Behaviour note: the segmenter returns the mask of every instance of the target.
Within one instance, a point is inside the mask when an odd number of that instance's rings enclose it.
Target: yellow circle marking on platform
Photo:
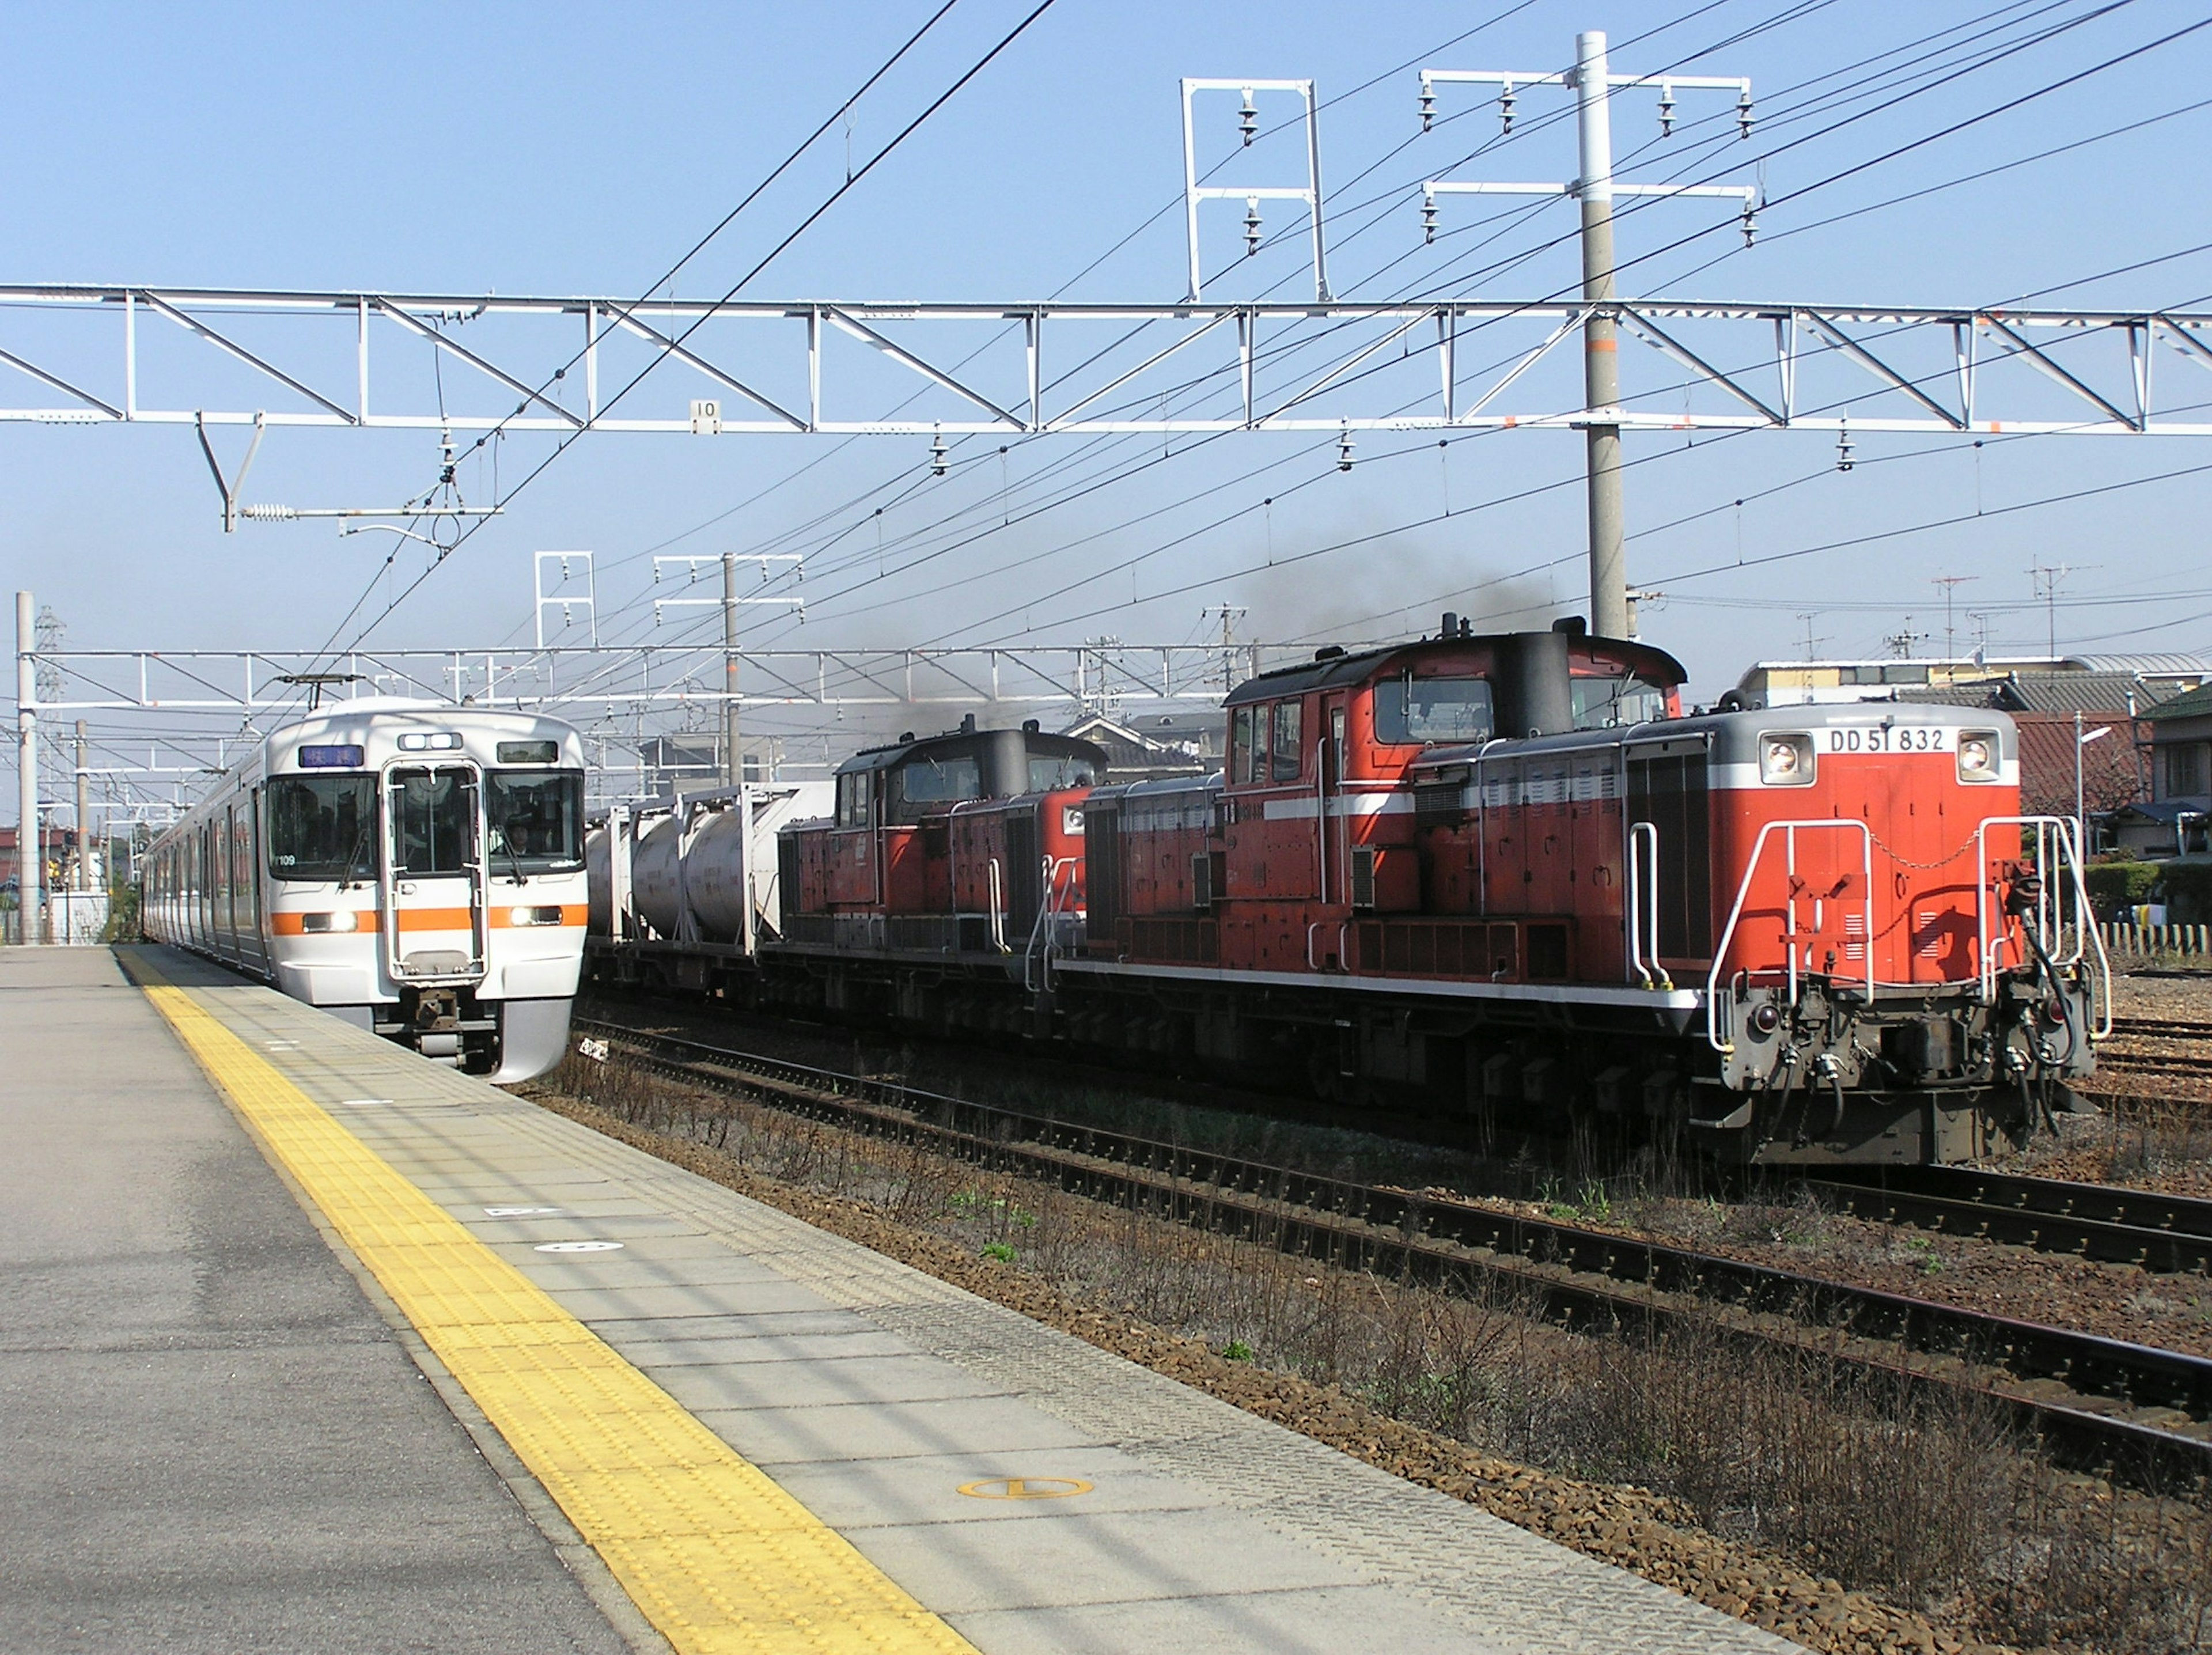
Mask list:
[[[249,1046],[224,1020],[224,990],[207,1001],[164,981],[149,958],[125,957],[133,977],[258,1139],[372,1273],[679,1655],[976,1655],[974,1647],[470,1232]]]
[[[957,1492],[973,1498],[994,1500],[1043,1500],[1067,1498],[1092,1492],[1095,1485],[1088,1481],[1073,1478],[1003,1477],[981,1480],[961,1485]]]

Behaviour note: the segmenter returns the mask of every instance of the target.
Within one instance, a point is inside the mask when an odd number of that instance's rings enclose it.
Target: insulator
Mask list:
[[[946,460],[947,448],[940,430],[933,435],[930,451],[932,472],[935,477],[945,476],[948,469]]]
[[[238,515],[248,521],[279,521],[295,520],[299,514],[296,509],[288,506],[273,504],[251,504],[240,508]]]
[[[1838,472],[1848,472],[1853,469],[1855,462],[1853,458],[1854,447],[1846,428],[1839,431],[1836,466]]]
[[[1658,105],[1658,114],[1662,138],[1671,137],[1676,105],[1670,92],[1663,95]]]
[[[1245,89],[1239,115],[1239,129],[1243,144],[1247,148],[1253,143],[1256,133],[1257,112],[1250,89]]]
[[[1753,116],[1753,102],[1747,88],[1741,94],[1736,109],[1736,115],[1740,137],[1747,140],[1751,136]]]
[[[1516,97],[1510,83],[1503,88],[1498,100],[1503,134],[1510,136],[1513,130]]]
[[[1424,83],[1419,101],[1419,112],[1423,132],[1426,133],[1432,130],[1436,100],[1432,89],[1427,83]]]
[[[1248,257],[1256,253],[1260,247],[1261,222],[1255,198],[1249,198],[1248,201],[1248,210],[1243,222],[1243,234],[1247,245]]]
[[[1438,221],[1437,210],[1433,195],[1425,196],[1422,215],[1425,244],[1432,245],[1436,236]]]
[[[1347,428],[1341,433],[1338,447],[1337,468],[1341,472],[1350,472],[1354,465],[1353,453],[1353,441]]]
[[[1756,226],[1755,208],[1747,205],[1742,215],[1741,227],[1745,246],[1748,249],[1755,246],[1756,234]]]

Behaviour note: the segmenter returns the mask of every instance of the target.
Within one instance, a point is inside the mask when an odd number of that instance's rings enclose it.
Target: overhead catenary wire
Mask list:
[[[889,156],[1028,30],[1058,0],[1040,0],[1037,5],[828,196],[725,291],[716,306],[728,302]],[[479,519],[464,530],[444,552],[402,590],[355,640],[356,643],[398,606],[490,519]],[[554,450],[517,481],[499,503],[511,502],[563,456],[589,428],[563,436]],[[630,380],[599,408],[603,415],[624,399],[659,363],[658,358]],[[683,344],[714,313],[711,307],[662,349],[662,356]]]
[[[2070,19],[2060,25],[2057,26],[2052,28],[2045,30],[2043,33],[2033,38],[2030,41],[2025,42],[2017,42],[2008,43],[2004,49],[2005,53],[2020,49],[2025,45],[2038,43],[2043,40],[2048,39],[2053,34],[2062,29],[2067,27],[2074,27],[2086,19],[2081,18]],[[2103,15],[2117,9],[2118,7],[2107,6],[2094,13],[2088,14],[2089,16],[2093,16]],[[1990,57],[1986,58],[1982,61],[1984,63],[1994,60],[1994,54]],[[1895,153],[1904,153],[1903,149],[1901,149]],[[2110,67],[2109,64],[2099,67]],[[1916,143],[1925,141],[1927,140],[1917,140]],[[1858,119],[1855,115],[1850,119]],[[2048,11],[2051,8],[2045,8],[2045,10]],[[2149,49],[2148,48],[2139,48],[2138,50]],[[2079,78],[2079,76],[2070,77],[2073,78]],[[2094,71],[2084,71],[2085,73]],[[1817,134],[1808,136],[1819,136]],[[1802,142],[1805,140],[1800,140],[1797,142]],[[1646,255],[1649,256],[1656,256],[1655,255]],[[1908,148],[1913,146],[1905,146]],[[1966,72],[1962,70],[1959,72]],[[2154,45],[2158,43],[2152,43]],[[2115,61],[2120,61],[2117,59]]]

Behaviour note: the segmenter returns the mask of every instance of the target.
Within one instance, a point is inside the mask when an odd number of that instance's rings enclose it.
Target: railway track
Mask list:
[[[2212,1476],[2212,1360],[1833,1281],[1441,1196],[1347,1183],[711,1045],[580,1019],[578,1026],[610,1039],[641,1068],[709,1089],[741,1092],[780,1108],[1056,1183],[1066,1190],[1339,1264],[1451,1289],[1485,1277],[1525,1291],[1547,1315],[1571,1325],[1663,1329],[1695,1324],[1744,1342],[1808,1352],[1866,1373],[1908,1377],[1981,1397],[2039,1438],[2054,1459],[2154,1485]]]
[[[2212,1202],[2116,1187],[1945,1166],[1837,1169],[1801,1183],[1825,1203],[1855,1216],[2142,1268],[2164,1274],[2212,1271]]]

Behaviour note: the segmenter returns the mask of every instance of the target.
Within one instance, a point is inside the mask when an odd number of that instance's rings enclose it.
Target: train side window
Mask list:
[[[851,772],[838,777],[836,823],[840,827],[869,827],[872,819],[871,803],[872,775],[867,772]]]
[[[1298,781],[1303,771],[1302,719],[1303,702],[1292,698],[1275,703],[1273,737],[1273,777],[1277,782]]]
[[[1231,783],[1248,782],[1251,777],[1253,743],[1253,709],[1249,705],[1235,708],[1231,719],[1228,777]]]
[[[1262,703],[1253,708],[1253,736],[1247,781],[1263,783],[1270,778],[1271,728],[1271,705]]]

